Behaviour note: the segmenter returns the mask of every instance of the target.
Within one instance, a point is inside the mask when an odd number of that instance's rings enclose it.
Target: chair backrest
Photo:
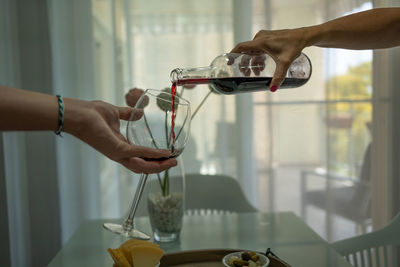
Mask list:
[[[201,214],[239,212],[254,212],[258,210],[249,203],[238,182],[234,178],[227,176],[221,175],[185,174],[185,200],[184,204],[185,210],[185,214]],[[144,196],[146,196],[149,188],[153,185],[149,184],[156,181],[149,181],[144,190],[142,199],[139,204],[138,208],[136,212],[136,216],[142,216],[147,215],[147,201]],[[179,182],[180,177],[170,177],[170,184]]]
[[[334,248],[350,262],[355,266],[366,267],[377,266],[381,267],[398,266],[398,250],[400,243],[400,213],[385,227],[373,232],[347,239],[336,242],[332,244]]]
[[[371,217],[371,185],[370,187],[371,181],[371,152],[372,142],[367,147],[364,153],[364,157],[360,173],[359,181],[354,184],[354,192],[352,200],[349,204],[354,206],[355,204],[358,208],[354,211],[354,215],[358,215],[357,217],[361,220],[365,220]]]
[[[371,159],[372,143],[369,143],[364,153],[363,161],[360,176],[360,180],[366,183],[370,183],[371,181],[371,163],[372,163]]]
[[[253,212],[258,211],[249,202],[236,179],[223,175],[212,175],[190,174],[186,174],[186,197],[185,208],[186,212],[198,213],[205,212]]]

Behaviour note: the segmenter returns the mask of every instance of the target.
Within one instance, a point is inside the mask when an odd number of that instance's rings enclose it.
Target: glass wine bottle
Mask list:
[[[261,54],[253,55],[233,53],[227,53],[219,56],[214,59],[210,66],[204,67],[183,69],[179,68],[173,70],[170,76],[172,83],[177,85],[196,84],[210,84],[213,89],[219,93],[224,94],[233,94],[268,90],[271,81],[276,67],[275,61],[267,54]],[[295,88],[304,85],[309,79],[311,75],[312,69],[311,63],[309,59],[305,54],[301,53],[301,55],[294,60],[288,70],[285,79],[279,88]]]

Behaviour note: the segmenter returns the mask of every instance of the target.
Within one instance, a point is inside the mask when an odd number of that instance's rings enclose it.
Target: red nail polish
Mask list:
[[[275,92],[278,88],[278,86],[274,85],[270,88],[271,93],[272,92]]]

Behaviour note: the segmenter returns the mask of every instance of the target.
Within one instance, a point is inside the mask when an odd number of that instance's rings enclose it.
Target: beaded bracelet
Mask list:
[[[62,128],[63,128],[64,116],[64,104],[62,96],[58,95],[56,95],[56,96],[58,100],[59,108],[58,125],[58,130],[54,132],[56,133],[54,134],[61,136]]]

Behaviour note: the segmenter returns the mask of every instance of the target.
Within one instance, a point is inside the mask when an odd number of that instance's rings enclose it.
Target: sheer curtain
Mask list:
[[[0,231],[3,241],[7,240],[9,248],[1,249],[5,253],[10,252],[8,263],[1,262],[0,264],[6,266],[41,266],[46,264],[61,246],[57,171],[56,150],[56,140],[54,134],[49,132],[32,132],[28,133],[16,132],[6,132],[1,135],[3,146],[2,151],[3,155],[0,167],[4,167],[0,172],[5,173],[5,180],[0,183],[6,186],[0,192],[6,196],[7,211],[5,215],[8,222],[8,227],[1,227]],[[26,1],[1,1],[0,56],[2,64],[0,78],[1,85],[23,88],[34,91],[52,94],[52,82],[51,59],[49,52],[51,46],[48,32],[49,22],[46,2],[38,0]],[[29,113],[25,116],[29,119]],[[6,235],[3,231],[9,231]]]
[[[375,147],[373,146],[373,158],[372,174],[375,178],[373,181],[373,194],[374,200],[372,204],[372,209],[373,223],[375,228],[379,228],[387,224],[400,210],[400,202],[399,195],[400,187],[399,180],[400,174],[398,164],[400,156],[400,147],[398,137],[400,132],[399,119],[400,113],[398,104],[400,100],[398,74],[400,66],[400,48],[394,48],[374,51],[374,78],[373,83],[375,88],[377,88],[374,92],[374,117],[373,134]],[[400,7],[400,1],[396,0],[374,0],[373,2],[375,7]]]

